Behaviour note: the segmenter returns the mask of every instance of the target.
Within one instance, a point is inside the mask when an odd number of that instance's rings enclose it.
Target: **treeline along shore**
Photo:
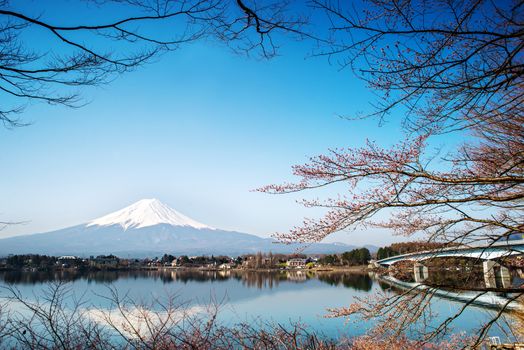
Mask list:
[[[379,248],[377,252],[371,252],[366,248],[359,248],[339,254],[281,254],[265,253],[247,254],[234,257],[220,255],[202,256],[175,255],[167,254],[160,256],[140,259],[119,257],[115,255],[102,255],[85,257],[71,256],[53,256],[34,254],[12,255],[5,257],[0,257],[0,270],[33,271],[67,270],[69,269],[89,271],[106,270],[172,269],[232,270],[230,269],[253,270],[286,269],[333,270],[365,270],[370,260],[383,258],[428,249],[427,243],[421,242],[408,242],[406,243],[396,243],[390,246]],[[435,248],[434,244],[429,248]]]
[[[224,256],[193,256],[183,255],[178,257],[168,254],[158,257],[138,259],[130,258],[123,258],[113,255],[107,255],[91,256],[86,258],[74,256],[51,256],[34,254],[12,255],[0,259],[0,271],[34,271],[74,270],[85,271],[114,270],[144,270],[177,269],[220,270],[271,270],[294,269],[364,269],[371,256],[367,249],[363,247],[364,253],[347,252],[339,255],[271,254],[257,253],[234,257]]]

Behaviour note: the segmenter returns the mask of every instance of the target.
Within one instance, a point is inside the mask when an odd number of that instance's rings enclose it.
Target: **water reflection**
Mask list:
[[[519,299],[515,299],[521,293],[503,293],[474,290],[454,290],[451,288],[438,288],[434,286],[422,284],[415,282],[406,282],[391,276],[386,276],[376,276],[379,280],[379,284],[383,290],[387,290],[392,291],[398,294],[407,292],[414,293],[424,291],[429,291],[431,295],[442,299],[454,301],[469,305],[469,304],[499,311],[504,309],[507,311],[515,310],[513,311],[524,312],[524,306]]]
[[[92,283],[110,284],[120,279],[149,279],[156,280],[166,283],[211,282],[218,282],[230,280],[240,281],[244,287],[262,289],[272,289],[278,287],[281,282],[302,283],[313,279],[334,286],[342,286],[360,291],[370,291],[374,283],[368,273],[324,272],[317,273],[310,271],[213,271],[191,270],[144,270],[122,271],[95,271],[89,272],[72,270],[67,271],[32,272],[28,271],[10,271],[0,273],[0,280],[7,284],[21,284],[30,285],[41,284],[56,281],[66,281],[70,282],[82,280]]]
[[[373,281],[368,274],[350,274],[352,275],[344,274],[319,274],[318,279],[323,282],[336,286],[343,285],[344,287],[351,288],[356,290],[365,291],[370,291],[373,285]]]
[[[378,285],[384,290],[392,291],[398,294],[407,291],[416,293],[424,291],[429,291],[440,298],[468,304],[480,305],[484,307],[499,309],[506,307],[524,312],[524,305],[519,297],[524,289],[523,279],[524,275],[522,268],[518,266],[504,265],[500,262],[491,260],[479,261],[475,259],[454,258],[446,260],[446,265],[442,264],[442,259],[436,259],[424,261],[403,261],[390,267],[387,274],[372,276],[378,279]]]
[[[270,270],[264,271],[240,271],[236,270],[218,271],[192,270],[166,270],[96,271],[91,272],[74,270],[42,272],[13,271],[0,273],[0,280],[7,284],[14,284],[32,286],[60,280],[71,282],[79,281],[89,284],[112,284],[118,281],[126,283],[131,282],[135,285],[151,285],[152,282],[176,287],[191,284],[194,291],[195,285],[202,285],[202,290],[210,288],[215,289],[220,286],[220,290],[231,296],[231,283],[242,286],[243,294],[250,295],[247,290],[264,290],[268,292],[274,289],[285,290],[298,290],[305,284],[328,285],[334,287],[342,287],[358,292],[369,293],[375,286],[381,289],[399,293],[406,288],[410,288],[421,283],[442,290],[453,291],[453,286],[459,286],[458,290],[470,289],[479,291],[489,283],[494,283],[502,285],[521,286],[524,279],[521,270],[511,270],[509,274],[502,274],[500,269],[493,269],[493,276],[487,274],[482,265],[457,265],[456,269],[443,268],[418,263],[391,269],[389,279],[380,278],[372,274],[365,273],[296,271],[283,270],[279,271]],[[452,295],[452,299],[463,301],[461,297]],[[441,297],[450,297],[446,293],[442,293]]]
[[[341,331],[347,335],[359,335],[364,333],[369,325],[360,322],[357,327],[347,328],[345,319],[327,319],[322,316],[326,314],[326,308],[344,307],[352,303],[355,298],[361,299],[372,295],[381,289],[396,293],[403,293],[414,286],[402,282],[380,278],[372,274],[351,272],[275,271],[237,271],[167,270],[106,271],[90,272],[83,271],[27,272],[0,272],[0,298],[6,294],[1,285],[15,284],[20,293],[30,300],[35,299],[45,291],[48,283],[59,280],[73,282],[70,287],[76,295],[85,295],[90,304],[99,309],[110,309],[111,305],[104,296],[108,295],[108,284],[124,295],[128,295],[132,300],[149,301],[163,298],[174,294],[181,303],[188,303],[193,306],[206,305],[216,300],[227,303],[227,307],[222,311],[221,318],[224,322],[251,322],[254,318],[284,324],[297,319],[330,336],[335,337],[339,336]],[[479,307],[466,310],[458,324],[459,330],[473,331],[482,321],[486,320],[485,305],[489,303],[499,304],[508,300],[496,297],[479,299],[484,304]],[[460,308],[471,299],[471,295],[462,293],[453,294],[437,292],[431,302],[433,307],[442,312],[444,316]],[[411,265],[411,276],[415,271]]]

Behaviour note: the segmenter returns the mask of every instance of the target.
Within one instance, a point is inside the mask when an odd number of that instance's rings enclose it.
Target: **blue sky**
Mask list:
[[[25,220],[27,224],[11,226],[0,232],[0,237],[48,231],[82,223],[145,198],[155,197],[190,217],[212,226],[266,236],[277,231],[282,232],[301,222],[304,216],[317,217],[320,212],[300,207],[294,201],[302,196],[277,196],[258,193],[251,190],[264,185],[292,180],[290,166],[306,161],[307,157],[325,152],[328,148],[359,146],[369,139],[386,146],[403,138],[395,121],[379,128],[377,120],[349,121],[339,118],[338,114],[353,115],[358,112],[369,111],[373,95],[350,71],[343,71],[323,58],[305,58],[309,51],[309,43],[285,42],[280,56],[268,61],[233,54],[230,50],[216,43],[199,42],[163,56],[160,60],[120,77],[107,85],[83,90],[83,95],[90,103],[83,108],[75,109],[37,104],[29,105],[22,117],[33,125],[12,130],[0,129],[0,142],[3,180],[0,184],[0,220]],[[385,231],[339,233],[329,239],[355,244],[384,244],[398,239]]]

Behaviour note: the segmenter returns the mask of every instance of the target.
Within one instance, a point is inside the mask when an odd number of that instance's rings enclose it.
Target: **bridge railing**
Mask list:
[[[511,252],[509,255],[524,253],[524,239],[522,240],[517,240],[491,243],[487,245],[471,246],[465,246],[447,247],[438,249],[401,254],[383,259],[377,260],[376,263],[382,265],[387,265],[393,261],[395,262],[405,260],[425,260],[431,257],[459,256],[481,258],[483,259],[496,258],[506,255],[501,253],[507,252],[509,247]],[[464,254],[460,254],[467,251],[471,252]],[[493,252],[498,252],[497,254],[493,254]],[[478,252],[475,254],[472,252]]]

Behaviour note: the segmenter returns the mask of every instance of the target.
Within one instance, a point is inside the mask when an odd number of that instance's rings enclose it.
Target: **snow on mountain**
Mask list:
[[[314,243],[305,247],[298,244],[279,244],[272,239],[240,232],[216,229],[196,221],[184,215],[155,199],[143,199],[125,208],[86,223],[53,231],[0,239],[0,257],[15,254],[77,255],[82,256],[105,254],[114,254],[120,256],[138,257],[157,256],[166,253],[177,255],[224,255],[235,256],[243,254],[260,252],[289,253],[300,251],[315,253],[339,253],[355,248],[350,245]]]
[[[126,230],[129,228],[140,228],[162,224],[169,224],[175,226],[181,226],[190,227],[198,229],[214,229],[214,228],[196,221],[169,207],[161,202],[157,199],[143,199],[127,207],[94,220],[90,221],[86,226],[106,226],[119,225]]]

